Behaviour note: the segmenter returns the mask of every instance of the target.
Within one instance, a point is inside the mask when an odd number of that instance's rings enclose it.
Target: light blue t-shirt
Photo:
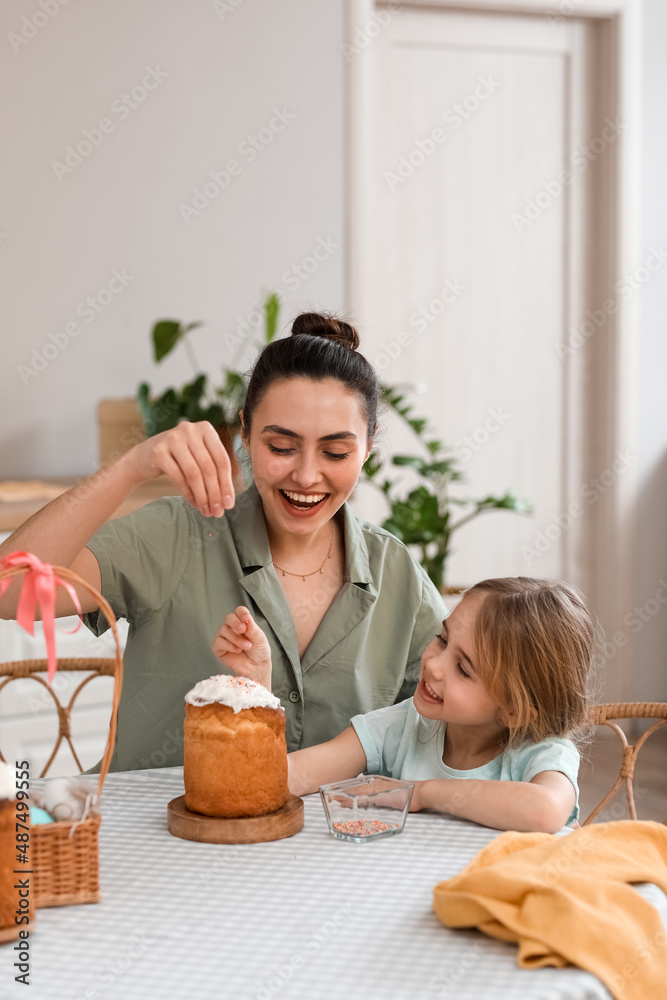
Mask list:
[[[367,772],[408,780],[425,780],[445,778],[528,781],[543,771],[561,771],[572,782],[576,796],[574,808],[567,821],[568,825],[579,817],[579,796],[577,778],[581,756],[570,739],[554,737],[538,743],[523,742],[518,748],[507,748],[491,761],[479,767],[466,770],[453,769],[442,761],[446,725],[436,720],[429,720],[419,716],[411,698],[397,704],[352,718],[351,723],[362,745],[367,761]]]

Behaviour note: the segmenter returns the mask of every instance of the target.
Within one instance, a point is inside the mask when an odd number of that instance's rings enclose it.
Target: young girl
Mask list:
[[[348,779],[364,771],[416,782],[410,810],[430,809],[453,814],[496,829],[555,832],[578,819],[578,751],[568,736],[576,735],[585,725],[587,675],[593,660],[595,636],[592,623],[580,593],[564,582],[520,577],[486,580],[469,589],[422,654],[419,684],[413,698],[351,719],[351,725],[331,741],[291,753],[288,758],[290,792],[299,795],[317,791],[321,784]],[[214,652],[230,669],[271,687],[270,646],[245,607],[228,616],[213,645]]]

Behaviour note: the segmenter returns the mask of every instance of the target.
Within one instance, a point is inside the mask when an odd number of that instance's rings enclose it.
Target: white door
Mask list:
[[[584,589],[595,607],[596,572],[591,527],[603,505],[596,507],[590,484],[606,470],[599,423],[603,420],[604,337],[614,319],[606,316],[600,336],[580,335],[582,324],[599,303],[608,275],[603,265],[608,247],[596,245],[596,197],[612,165],[620,126],[607,116],[591,85],[600,60],[598,30],[582,20],[555,21],[546,17],[403,7],[395,11],[378,5],[379,27],[372,42],[349,55],[351,84],[361,101],[351,107],[351,229],[349,307],[362,329],[362,347],[388,384],[424,385],[424,395],[407,397],[457,453],[467,482],[460,492],[478,498],[510,488],[533,501],[535,512],[530,519],[502,511],[485,514],[456,535],[447,583],[467,585],[485,577],[507,575],[566,576]],[[416,448],[408,432],[390,420],[381,447],[385,452]],[[358,499],[359,512],[378,522],[386,515],[382,498],[367,489]]]

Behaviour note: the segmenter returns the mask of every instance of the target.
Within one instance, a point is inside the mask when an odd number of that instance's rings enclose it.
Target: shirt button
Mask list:
[[[296,690],[292,690],[288,695],[290,702],[294,703],[298,703],[300,700],[300,693]]]

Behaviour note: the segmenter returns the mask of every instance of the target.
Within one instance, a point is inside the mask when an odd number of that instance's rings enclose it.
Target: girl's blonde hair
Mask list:
[[[474,638],[477,670],[490,695],[509,719],[507,743],[515,747],[525,740],[537,742],[553,736],[585,737],[588,704],[587,684],[594,659],[596,632],[582,595],[577,589],[564,581],[520,577],[483,580],[465,593],[484,597],[475,617]]]

